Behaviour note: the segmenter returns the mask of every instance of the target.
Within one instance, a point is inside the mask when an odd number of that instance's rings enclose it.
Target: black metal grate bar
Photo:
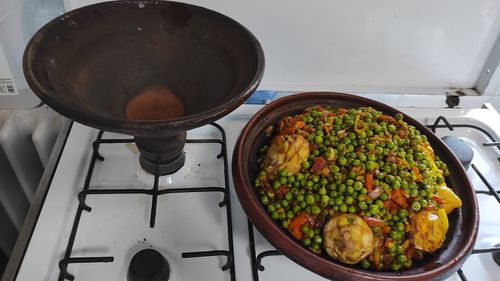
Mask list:
[[[249,238],[250,256],[251,260],[252,276],[254,281],[259,281],[259,277],[257,267],[256,258],[256,254],[255,241],[253,228],[252,224],[248,219],[247,222],[248,230],[249,234]]]
[[[67,268],[68,264],[75,263],[105,263],[112,262],[114,261],[114,257],[75,257],[71,258],[63,259],[59,262],[59,267],[61,271],[65,275],[67,280],[74,280],[75,278],[72,274],[68,273]]]
[[[80,203],[78,207],[72,227],[68,243],[63,260],[69,261],[70,257],[73,247],[78,227],[81,217],[83,211],[86,210],[88,211],[81,202],[85,200],[85,193],[81,197],[79,196]],[[101,139],[104,132],[100,131],[97,136],[97,140],[93,144],[93,152],[84,184],[83,191],[89,190],[90,181],[95,166],[95,164],[99,157],[98,150],[99,144],[98,140]],[[60,273],[57,281],[70,280],[74,280],[74,276],[73,276],[67,272],[67,263],[60,263]]]
[[[433,125],[427,126],[430,127],[432,132],[435,133],[436,133],[436,128],[438,128],[438,125],[440,121],[442,121],[444,122],[446,127],[451,131],[453,131],[453,128],[448,121],[444,116],[439,116],[435,121]]]
[[[474,249],[472,252],[472,254],[485,253],[487,253],[500,252],[500,247],[491,247],[493,248],[478,249]]]
[[[489,142],[487,143],[483,143],[483,146],[500,146],[500,142]]]
[[[459,269],[458,269],[457,273],[461,279],[463,281],[467,281],[467,279],[461,268]]]
[[[91,212],[92,208],[85,203],[87,195],[107,195],[130,194],[143,194],[152,196],[150,218],[150,227],[154,228],[155,224],[157,207],[157,197],[163,195],[177,193],[190,193],[219,192],[223,193],[223,200],[219,203],[219,207],[226,207],[227,228],[228,240],[228,250],[223,250],[192,252],[187,252],[182,254],[182,258],[189,258],[219,256],[223,256],[227,257],[227,262],[222,268],[223,271],[229,270],[232,281],[236,280],[234,261],[234,252],[231,209],[229,191],[229,183],[226,138],[225,132],[222,127],[215,123],[210,124],[220,132],[222,139],[187,139],[185,143],[198,144],[221,144],[221,151],[216,157],[219,159],[223,158],[224,172],[224,179],[225,183],[224,187],[200,187],[174,188],[159,190],[159,163],[157,158],[155,165],[154,183],[152,189],[140,189],[136,188],[132,189],[119,188],[113,189],[90,189],[90,183],[94,168],[97,160],[103,161],[105,159],[99,153],[99,148],[101,144],[110,144],[133,143],[135,139],[102,139],[104,131],[99,131],[96,140],[92,143],[93,151],[92,156],[82,191],[78,195],[79,204],[75,217],[64,257],[59,263],[60,272],[58,281],[69,280],[73,280],[76,278],[66,270],[69,263],[77,263],[113,262],[114,257],[70,257],[76,237],[78,227],[81,217],[83,211]]]
[[[282,255],[279,251],[275,250],[271,250],[262,252],[258,255],[257,254],[256,263],[257,269],[260,271],[264,271],[265,269],[265,268],[262,264],[262,259],[266,257],[273,256],[280,256]]]
[[[231,267],[234,263],[232,259],[233,255],[228,251],[224,251],[219,250],[215,251],[208,251],[192,252],[188,252],[182,253],[182,258],[191,258],[204,257],[221,256],[225,256],[227,257],[227,261],[225,265],[223,265],[221,269],[225,271]]]
[[[475,193],[478,194],[484,194],[493,196],[493,193],[491,191],[481,190],[475,190]],[[500,190],[495,190],[495,191],[498,195],[500,192]]]
[[[283,255],[275,250],[266,251],[256,254],[254,232],[254,228],[250,221],[248,221],[248,226],[250,245],[251,262],[253,278],[253,281],[259,281],[259,271],[264,271],[265,269],[262,263],[263,257],[272,256]],[[426,127],[430,128],[433,133],[436,133],[436,128],[446,128],[452,131],[456,128],[469,128],[477,130],[484,134],[490,141],[483,144],[483,146],[488,147],[492,146],[500,150],[500,142],[497,142],[493,136],[488,131],[481,127],[470,124],[452,124],[443,116],[439,116],[432,125],[426,125]],[[474,164],[470,165],[488,188],[490,191],[475,190],[476,194],[484,194],[494,196],[500,204],[500,190],[495,190]],[[480,249],[474,249],[471,254],[488,253],[500,251],[500,248],[494,248]],[[462,269],[458,269],[457,273],[462,281],[468,281]],[[441,122],[445,124],[438,124]],[[498,158],[499,162],[500,158]]]
[[[496,199],[500,204],[500,196],[487,180],[484,176],[478,169],[474,164],[470,164],[473,169],[483,182],[490,191],[492,196],[496,198]]]

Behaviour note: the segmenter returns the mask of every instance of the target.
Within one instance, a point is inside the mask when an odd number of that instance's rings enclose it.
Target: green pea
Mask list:
[[[397,222],[396,225],[396,230],[400,232],[404,232],[405,228],[403,223],[401,222]]]
[[[398,181],[394,181],[392,184],[392,188],[395,189],[400,189],[401,185],[402,184]]]
[[[347,209],[348,213],[354,214],[355,212],[356,214],[356,207],[354,205],[350,205],[349,207],[348,205],[348,211]]]
[[[317,144],[322,144],[323,142],[323,137],[318,135],[314,137],[314,142]]]
[[[269,198],[265,195],[264,195],[262,196],[261,197],[261,203],[264,205],[268,205],[270,201],[269,202]]]
[[[309,194],[310,195],[307,195],[305,199],[307,204],[310,205],[314,204],[315,202],[314,196]]]
[[[358,138],[361,139],[365,139],[367,137],[367,133],[365,131],[361,131],[357,133]]]
[[[302,240],[302,244],[307,247],[311,245],[311,240],[309,238],[305,238],[303,239]]]
[[[348,186],[346,189],[346,194],[351,195],[355,194],[354,193],[354,188],[352,186]]]
[[[398,215],[403,219],[408,217],[409,216],[409,212],[407,210],[403,209],[401,209],[400,211],[399,209]]]
[[[395,181],[395,177],[392,175],[388,175],[386,178],[386,182],[390,184],[394,182]]]
[[[397,113],[395,116],[395,119],[398,120],[398,121],[403,119],[403,115],[401,113]]]
[[[347,210],[348,208],[346,204],[343,204],[339,206],[339,208],[340,212],[344,213],[348,211]]]
[[[400,263],[403,263],[407,261],[407,257],[403,254],[400,254],[396,256],[396,260]]]
[[[313,182],[314,183],[318,183],[320,179],[318,175],[313,175],[311,178]]]
[[[400,268],[401,267],[400,264],[399,264],[395,262],[391,263],[390,267],[392,271],[398,271]]]
[[[372,171],[376,169],[377,168],[377,164],[373,161],[367,161],[365,165],[366,169],[370,171]]]
[[[419,211],[421,208],[421,204],[419,202],[415,201],[416,202],[413,202],[411,206],[414,211]]]
[[[279,181],[274,181],[273,184],[273,188],[276,189],[277,189],[281,187],[281,182]]]
[[[410,197],[414,197],[413,198],[418,196],[419,193],[417,189],[412,189],[414,190],[410,190]]]
[[[370,267],[370,263],[367,259],[363,259],[360,264],[362,268],[367,269]]]
[[[311,209],[311,213],[314,215],[319,215],[321,212],[321,208],[320,208],[316,206],[312,206]]]
[[[284,220],[281,224],[283,228],[287,229],[289,225],[289,221]]]
[[[347,164],[347,159],[345,157],[341,156],[338,160],[338,164],[341,166],[346,166]]]
[[[389,235],[393,240],[400,240],[402,238],[402,234],[400,232],[396,231],[391,231],[390,230]]]
[[[310,180],[306,182],[306,187],[308,188],[312,188],[314,184],[311,180]]]
[[[366,203],[361,201],[361,202],[358,203],[358,207],[362,210],[366,210],[368,207]]]
[[[271,214],[271,218],[274,220],[277,220],[279,217],[279,213],[277,211],[273,211]]]
[[[376,205],[370,205],[369,208],[370,213],[373,215],[377,215],[379,212],[379,207]]]
[[[322,186],[326,186],[328,183],[328,179],[326,178],[322,178],[320,181],[320,185]]]
[[[282,207],[287,208],[289,204],[288,200],[285,199],[284,198],[281,202]]]
[[[359,191],[363,188],[363,184],[361,182],[357,181],[356,182],[355,181],[353,185],[354,189],[354,190]]]

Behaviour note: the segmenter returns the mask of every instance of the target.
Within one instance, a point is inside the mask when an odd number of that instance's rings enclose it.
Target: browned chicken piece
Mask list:
[[[438,186],[437,188],[437,192],[438,196],[444,201],[440,205],[446,212],[446,214],[449,214],[452,210],[456,208],[461,207],[462,203],[461,199],[454,193],[452,189],[451,189],[446,186]]]
[[[274,138],[260,167],[265,170],[268,176],[268,178],[272,180],[276,178],[280,170],[282,169],[286,170],[289,175],[294,175],[300,171],[302,163],[306,160],[309,155],[309,144],[306,139],[299,135],[279,135]]]
[[[329,221],[325,225],[323,231],[323,245],[328,255],[335,259],[347,264],[356,264],[370,254],[374,249],[375,245],[374,236],[372,230],[361,217],[353,214],[338,214],[331,217]]]
[[[449,227],[446,213],[444,209],[438,209],[437,211],[433,210],[429,211],[422,211],[412,216],[411,220],[412,226],[413,242],[416,249],[431,253],[440,248],[445,240],[446,233]]]

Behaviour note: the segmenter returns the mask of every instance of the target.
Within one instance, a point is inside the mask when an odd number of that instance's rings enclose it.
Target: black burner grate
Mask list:
[[[254,234],[254,228],[250,221],[248,221],[248,226],[250,245],[250,249],[252,272],[254,281],[259,281],[259,271],[264,271],[265,267],[262,265],[262,261],[265,257],[274,256],[283,256],[278,250],[268,250],[257,254],[256,252]],[[476,130],[480,132],[487,137],[491,141],[482,143],[486,150],[490,147],[495,147],[500,150],[500,144],[488,131],[481,127],[470,124],[452,124],[443,116],[439,116],[432,125],[425,125],[432,130],[431,131],[435,133],[437,128],[447,128],[452,131],[456,128],[468,128]],[[488,181],[474,164],[470,164],[472,168],[490,191],[479,190],[475,190],[476,194],[494,196],[500,204],[500,190],[496,190]],[[494,248],[478,249],[474,249],[471,254],[487,253],[500,252],[500,247],[492,247]],[[467,281],[467,278],[461,268],[456,272],[462,281]],[[444,124],[440,124],[441,120]],[[496,160],[500,161],[500,157]]]
[[[216,128],[221,134],[221,139],[187,139],[185,143],[198,144],[221,144],[221,150],[217,157],[219,159],[223,158],[224,172],[224,187],[202,187],[172,188],[161,190],[158,189],[158,185],[160,176],[158,172],[159,163],[156,163],[156,172],[154,176],[154,183],[152,189],[90,189],[90,184],[96,161],[104,161],[105,159],[99,153],[99,147],[103,144],[108,144],[133,143],[134,139],[103,139],[104,131],[100,131],[96,139],[93,144],[93,153],[85,180],[83,189],[78,195],[79,205],[75,217],[64,257],[59,263],[60,272],[58,280],[74,280],[76,277],[67,271],[68,265],[74,263],[102,263],[113,262],[114,257],[110,256],[98,257],[72,257],[71,255],[81,217],[84,211],[90,213],[93,209],[84,202],[88,195],[142,194],[151,195],[150,227],[154,229],[155,223],[157,202],[158,196],[174,193],[213,192],[221,192],[224,196],[222,201],[218,205],[226,208],[228,244],[228,250],[189,252],[182,253],[182,258],[190,258],[220,256],[225,256],[227,260],[226,264],[221,267],[223,271],[229,270],[230,276],[232,281],[236,280],[235,275],[233,238],[231,208],[230,201],[226,136],[225,132],[221,126],[215,123],[211,123],[210,125]]]

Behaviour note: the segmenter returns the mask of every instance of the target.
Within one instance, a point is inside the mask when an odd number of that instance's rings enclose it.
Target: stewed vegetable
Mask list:
[[[434,252],[443,245],[448,227],[447,214],[461,205],[461,201],[446,184],[445,179],[449,172],[447,166],[434,153],[425,135],[421,135],[416,128],[404,122],[402,113],[390,116],[369,107],[344,109],[314,106],[295,116],[286,116],[265,131],[271,141],[260,149],[259,165],[260,169],[255,182],[261,201],[273,220],[277,221],[308,249],[319,254],[324,252],[333,258],[342,262],[376,270],[398,270],[411,267],[414,260],[422,258],[424,254]]]

